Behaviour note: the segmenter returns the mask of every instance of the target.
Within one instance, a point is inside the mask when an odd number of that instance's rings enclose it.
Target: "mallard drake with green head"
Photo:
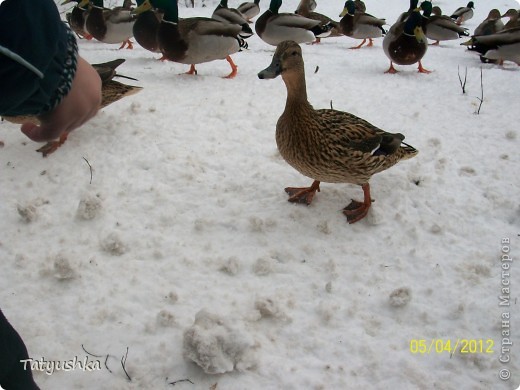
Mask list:
[[[329,37],[337,37],[343,35],[340,30],[339,22],[335,21],[327,16],[317,12],[311,11],[311,4],[314,0],[301,0],[295,12],[297,14],[305,17],[310,19],[317,20],[323,25],[327,25],[328,24],[332,26],[330,33]],[[319,44],[321,40],[320,36],[315,38],[317,39],[312,44]]]
[[[133,26],[133,35],[137,43],[145,49],[155,53],[160,53],[159,45],[157,39],[157,32],[163,16],[163,13],[156,9],[150,9],[139,14],[136,19]],[[140,6],[145,0],[136,0],[137,5]]]
[[[143,87],[134,86],[121,83],[112,79],[115,77],[121,77],[136,80],[130,77],[121,75],[116,72],[116,68],[126,61],[123,59],[117,59],[109,62],[92,65],[100,76],[102,83],[102,99],[100,107],[101,109],[123,98],[134,94],[140,91]],[[68,139],[68,133],[63,133],[58,140],[49,142],[37,150],[45,157],[58,149]],[[39,117],[23,115],[25,116],[7,117],[3,118],[12,123],[19,124],[30,122],[40,125]]]
[[[86,27],[88,32],[96,39],[101,42],[113,44],[122,42],[120,49],[126,47],[130,49],[134,48],[130,39],[133,34],[133,25],[136,19],[131,15],[131,11],[127,5],[131,0],[125,0],[126,4],[122,7],[117,7],[113,9],[108,9],[104,8],[103,0],[91,0],[91,6],[90,11],[86,20]]]
[[[304,63],[300,46],[295,41],[284,41],[278,45],[270,66],[258,74],[259,79],[272,79],[280,75],[287,88],[287,98],[285,108],[276,125],[276,142],[281,155],[290,165],[304,175],[314,180],[310,187],[302,188],[289,187],[284,190],[289,194],[289,201],[309,205],[322,182],[335,183],[350,183],[360,185],[364,192],[364,202],[353,201],[343,211],[349,223],[357,222],[366,216],[372,202],[369,183],[371,176],[389,168],[401,160],[412,158],[418,153],[416,149],[403,143],[404,136],[383,131],[364,120],[349,113],[331,109],[323,109],[315,110],[308,101],[305,80]]]
[[[64,5],[68,4],[74,1],[77,3],[73,8],[71,12],[66,14],[66,18],[68,23],[73,31],[80,37],[89,40],[93,38],[86,30],[86,19],[88,15],[88,10],[89,0],[66,0],[61,4]]]
[[[213,13],[211,17],[213,19],[226,23],[236,24],[242,26],[242,33],[239,35],[243,38],[246,38],[252,36],[253,32],[249,25],[249,24],[244,15],[243,15],[236,9],[228,7],[228,0],[220,0],[220,1]]]
[[[502,16],[502,18],[509,17],[509,21],[505,24],[504,29],[514,28],[515,27],[519,27],[520,25],[519,15],[519,11],[515,9],[510,9],[507,11]]]
[[[423,19],[424,17],[423,29],[426,37],[435,41],[435,42],[430,45],[439,45],[440,41],[454,40],[464,36],[469,36],[469,33],[467,29],[456,24],[450,17],[443,15],[441,9],[438,7],[433,7],[430,1],[424,1],[420,4],[423,11]]]
[[[455,22],[459,25],[472,18],[474,14],[474,3],[475,2],[471,1],[464,7],[460,7],[456,9],[450,17],[455,20]]]
[[[504,29],[504,24],[501,19],[502,15],[498,9],[491,9],[489,13],[485,20],[476,27],[474,31],[473,35],[477,36],[494,34]]]
[[[461,44],[467,46],[471,50],[481,53],[481,62],[497,62],[501,64],[505,61],[511,61],[520,66],[520,27],[515,27],[490,35],[474,36],[468,41]]]
[[[260,13],[260,9],[259,4],[260,0],[254,0],[254,2],[247,2],[241,3],[237,9],[237,10],[243,14],[248,22],[248,23],[252,23],[251,19],[258,15]]]
[[[418,71],[421,73],[429,73],[431,72],[423,68],[421,61],[427,50],[428,46],[427,39],[422,29],[422,17],[417,8],[409,16],[404,18],[400,17],[396,23],[392,25],[388,32],[383,39],[383,48],[386,55],[391,61],[390,68],[384,73],[395,73],[398,71],[393,67],[393,63],[401,65],[410,65],[418,63]]]
[[[299,43],[311,43],[318,37],[322,38],[330,35],[330,30],[332,26],[328,24],[322,25],[320,21],[311,19],[292,13],[278,13],[282,4],[282,0],[271,0],[269,8],[255,21],[255,29],[258,36],[265,42],[271,45],[275,46],[282,41],[290,39]]]
[[[221,22],[210,18],[198,17],[179,19],[177,0],[146,0],[132,12],[136,14],[149,10],[153,7],[164,11],[164,15],[158,29],[157,36],[160,49],[164,57],[171,61],[191,65],[188,74],[196,74],[195,65],[220,59],[226,59],[232,68],[231,73],[225,78],[234,78],[237,73],[237,68],[230,56],[248,45],[240,36],[243,31],[242,26]]]
[[[369,40],[368,47],[373,46],[373,39],[381,37],[387,32],[383,29],[383,25],[386,23],[385,19],[380,19],[364,12],[356,11],[355,1],[349,0],[345,2],[343,11],[338,15],[343,18],[340,21],[340,29],[343,34],[352,38],[359,39],[363,39],[360,45],[350,48],[353,49],[359,49],[364,45],[367,39]]]

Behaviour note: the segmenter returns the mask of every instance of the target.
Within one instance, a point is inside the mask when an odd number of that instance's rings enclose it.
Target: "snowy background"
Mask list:
[[[71,136],[57,152],[44,159],[16,125],[1,122],[0,177],[0,207],[1,309],[25,340],[31,358],[61,361],[88,356],[82,348],[100,357],[101,371],[35,372],[35,379],[43,389],[512,389],[520,385],[520,325],[517,298],[520,287],[520,199],[518,118],[520,69],[516,64],[482,65],[478,57],[453,40],[428,49],[423,64],[432,74],[417,74],[415,66],[398,66],[396,76],[382,73],[390,66],[378,38],[373,48],[347,50],[360,42],[346,37],[326,39],[319,45],[303,45],[309,100],[317,108],[331,107],[351,112],[390,132],[402,132],[420,154],[372,178],[373,207],[365,220],[350,226],[340,211],[353,198],[362,199],[361,188],[346,184],[325,184],[310,207],[290,204],[282,188],[312,183],[285,163],[277,152],[274,136],[276,122],[284,107],[286,94],[282,79],[258,80],[257,73],[269,65],[274,49],[255,36],[248,39],[250,50],[232,55],[239,69],[235,80],[221,79],[230,72],[226,60],[197,65],[198,76],[181,75],[189,66],[156,61],[159,56],[137,46],[134,50],[117,50],[118,46],[80,40],[80,54],[92,63],[126,57],[118,72],[138,79],[143,91],[106,108]],[[493,353],[410,353],[410,341],[418,339],[439,340],[477,339],[494,340]],[[232,372],[211,375],[182,355],[185,331],[190,339],[206,342],[206,356],[219,370]],[[510,239],[511,271],[511,307],[500,307],[502,239]],[[368,12],[392,23],[408,6],[407,0],[366,1]],[[501,313],[512,312],[511,337],[514,341],[509,365],[500,363]],[[474,18],[465,24],[472,32],[492,8],[519,8],[514,0],[476,1]],[[316,11],[338,19],[344,1],[321,1]],[[217,1],[206,0],[207,7],[180,8],[181,16],[210,16]],[[434,1],[447,15],[466,2]],[[467,93],[463,95],[456,72],[467,70]],[[479,116],[475,114],[479,104],[481,67],[483,72],[484,100]],[[299,1],[285,0],[281,11],[293,12]],[[512,374],[510,381],[501,381],[497,374],[506,367]],[[128,381],[120,362],[129,347],[125,367],[132,381]],[[268,1],[261,0],[262,13]]]

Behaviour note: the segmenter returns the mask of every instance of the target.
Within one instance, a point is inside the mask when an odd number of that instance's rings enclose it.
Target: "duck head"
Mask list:
[[[353,0],[349,0],[345,2],[345,3],[343,11],[341,12],[339,16],[342,17],[343,17],[348,14],[349,15],[353,16],[356,10],[354,1]]]
[[[418,42],[428,42],[421,26],[422,19],[421,21],[422,16],[417,7],[410,15],[406,21],[404,28],[404,33],[408,35],[414,35]]]
[[[303,71],[304,65],[301,47],[295,41],[282,41],[277,47],[271,63],[268,67],[258,73],[258,77],[261,79],[273,79],[280,75],[283,77],[288,73],[290,73],[295,70]]]

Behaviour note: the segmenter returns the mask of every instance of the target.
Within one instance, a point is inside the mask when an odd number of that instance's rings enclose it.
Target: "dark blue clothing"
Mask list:
[[[7,320],[0,309],[0,386],[7,390],[38,390],[39,388],[33,380],[30,364],[25,364],[19,361],[28,359],[28,355],[27,350],[20,336]]]
[[[29,114],[40,114],[49,109],[49,105],[63,81],[63,74],[66,66],[68,42],[68,27],[62,22],[56,6],[53,0],[6,0],[0,4],[0,45],[17,54],[36,68],[44,75],[43,79],[26,67],[0,52],[0,115],[11,116]]]

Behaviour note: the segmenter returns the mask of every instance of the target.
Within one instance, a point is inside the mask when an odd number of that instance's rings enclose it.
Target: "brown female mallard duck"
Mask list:
[[[117,74],[116,68],[126,61],[124,59],[117,59],[109,62],[97,64],[92,64],[101,78],[102,84],[102,99],[100,108],[103,108],[123,98],[123,97],[132,95],[140,91],[142,87],[133,86],[121,83],[112,79],[115,77],[121,77],[136,80],[130,77]],[[69,133],[63,133],[58,140],[49,142],[37,150],[45,157],[52,153],[62,145],[67,139]],[[25,116],[7,117],[2,118],[14,124],[22,124],[26,122],[32,122],[40,126],[39,118],[35,116],[23,115]]]
[[[502,15],[498,9],[490,10],[486,19],[475,28],[473,35],[477,36],[494,34],[504,29],[504,24],[501,19]]]
[[[505,24],[504,29],[515,28],[513,27],[518,27],[520,26],[520,22],[519,17],[520,15],[518,10],[514,9],[510,9],[507,11],[502,16],[502,18],[509,17],[509,21]]]
[[[418,153],[416,149],[403,143],[404,135],[386,132],[351,114],[333,109],[323,109],[315,110],[307,100],[304,68],[301,47],[295,41],[284,41],[278,45],[270,66],[258,74],[259,79],[271,79],[281,75],[287,87],[287,99],[285,108],[276,125],[276,142],[282,157],[293,167],[304,175],[315,180],[309,188],[285,188],[291,202],[310,204],[316,192],[320,190],[320,182],[339,183],[350,183],[360,185],[364,192],[364,202],[352,201],[343,211],[349,223],[357,222],[366,216],[371,205],[369,179],[373,175],[389,168],[401,160],[412,158]]]

